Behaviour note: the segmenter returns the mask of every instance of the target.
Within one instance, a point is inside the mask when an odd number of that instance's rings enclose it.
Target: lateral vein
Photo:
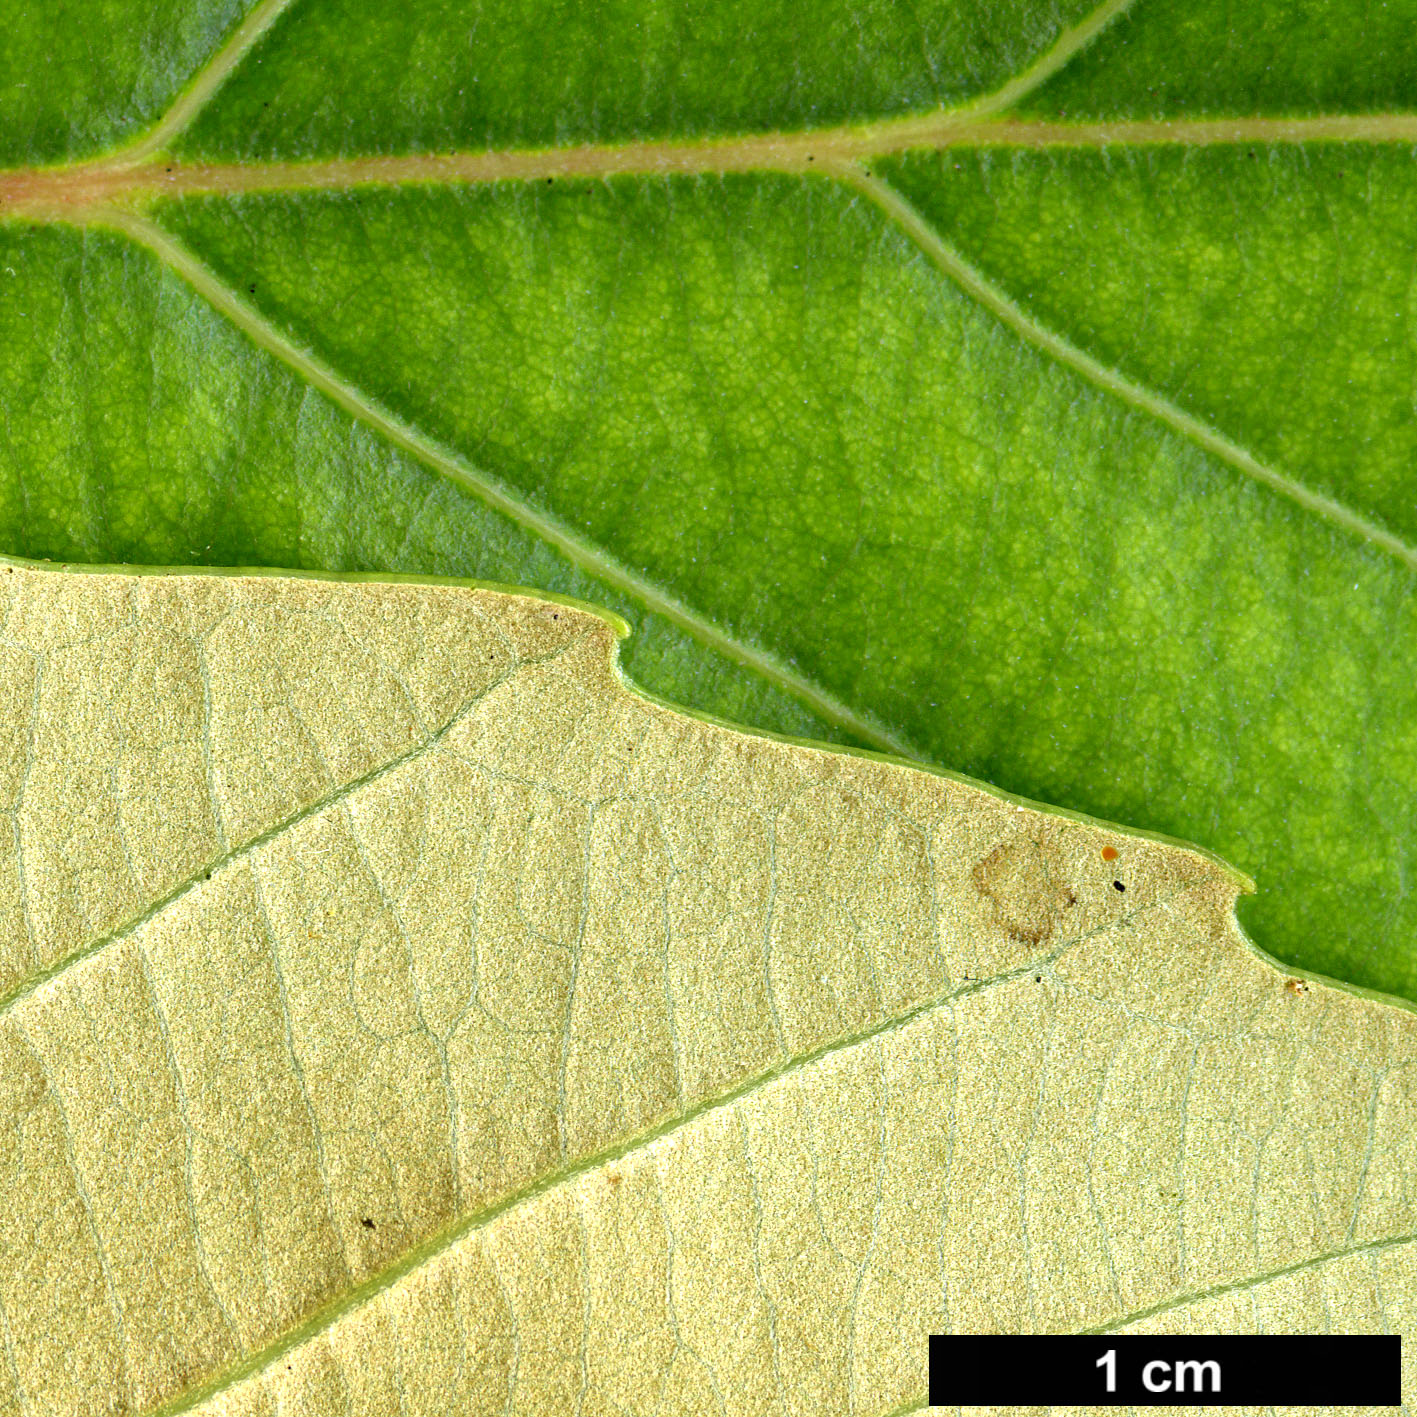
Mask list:
[[[1376,1253],[1417,1242],[1417,1234],[1401,1234],[1320,1253],[1272,1270],[1220,1283],[1201,1290],[1189,1292],[1119,1317],[1104,1324],[1077,1330],[1081,1335],[1099,1335],[1116,1332],[1129,1325],[1159,1314],[1190,1306],[1224,1294],[1245,1292],[1271,1282],[1358,1255]],[[890,1410],[886,1417],[908,1417],[929,1407],[928,1397],[918,1397]]]
[[[827,1058],[902,1029],[923,1016],[976,994],[1033,974],[1056,961],[1086,936],[1066,942],[1048,953],[987,978],[972,980],[899,1014],[781,1061],[743,1080],[740,1084],[621,1142],[564,1165],[490,1205],[470,1212],[402,1255],[399,1259],[314,1313],[304,1323],[213,1377],[210,1381],[156,1409],[149,1417],[177,1417],[209,1398],[262,1371],[302,1343],[325,1332],[347,1314],[377,1298],[419,1267],[436,1259],[468,1235],[558,1187],[570,1184],[584,1175],[632,1155],[680,1131],[702,1117],[733,1106],[767,1086]],[[1157,907],[1158,903],[1132,913],[1130,918]]]
[[[1103,30],[1132,7],[1134,0],[1106,0],[1077,24],[1063,31],[1048,50],[1025,69],[992,93],[964,107],[961,111],[972,116],[992,115],[1011,107],[1043,84],[1065,66]]]
[[[351,416],[373,428],[400,449],[474,495],[524,529],[550,545],[580,569],[680,627],[701,642],[794,696],[826,721],[877,748],[900,757],[922,760],[927,755],[872,717],[854,709],[825,688],[760,647],[737,638],[654,583],[619,564],[604,549],[581,538],[551,515],[530,505],[501,484],[399,418],[337,374],[310,350],[301,348],[236,293],[191,252],[155,224],[133,213],[114,208],[105,214],[105,222],[148,249],[262,349],[273,355]]]
[[[32,973],[0,997],[0,1019],[44,985],[112,945],[128,937],[212,875],[235,860],[249,856],[290,829],[347,798],[435,748],[499,681],[496,680],[465,703],[440,727],[398,755],[379,764],[278,821],[254,837],[208,860],[136,915],[73,952]]]
[[[110,161],[117,167],[136,165],[160,152],[187,128],[249,52],[295,0],[260,0],[226,42],[192,80],[160,119],[131,145],[118,151]]]
[[[1279,1279],[1362,1254],[1375,1253],[1417,1241],[1417,1234],[1403,1234],[1342,1247],[1305,1258],[1268,1271],[1213,1285],[1201,1290],[1192,1291],[1129,1313],[1107,1323],[1078,1331],[1084,1334],[1100,1334],[1112,1332],[1154,1316],[1199,1303],[1230,1293],[1242,1292]]]
[[[837,174],[872,202],[913,240],[926,257],[973,299],[1033,347],[1138,411],[1148,414],[1242,474],[1266,486],[1304,508],[1398,559],[1407,568],[1417,570],[1417,550],[1383,527],[1367,519],[1331,497],[1308,488],[1283,473],[1259,461],[1253,454],[1162,396],[1109,367],[1035,320],[943,240],[922,214],[896,188],[856,166],[846,166]]]

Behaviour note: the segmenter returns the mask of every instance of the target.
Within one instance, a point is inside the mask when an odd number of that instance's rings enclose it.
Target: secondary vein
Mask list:
[[[1417,550],[1384,528],[1322,493],[1317,492],[1259,461],[1253,454],[1167,399],[1108,366],[1035,320],[943,240],[927,220],[899,191],[875,175],[853,166],[843,168],[838,174],[898,225],[942,273],[1029,344],[1130,406],[1153,417],[1236,470],[1394,557],[1407,567],[1417,571]]]
[[[923,759],[927,754],[868,714],[854,709],[821,685],[762,648],[733,635],[656,584],[616,562],[603,548],[582,538],[551,515],[535,507],[449,449],[401,420],[274,326],[197,257],[159,227],[137,214],[115,209],[106,213],[108,223],[151,251],[261,348],[279,359],[348,414],[371,427],[409,455],[475,495],[506,517],[552,546],[578,568],[688,632],[693,637],[797,698],[824,720],[879,749],[906,758]]]
[[[1118,1331],[1127,1326],[1157,1315],[1202,1302],[1230,1293],[1240,1292],[1327,1264],[1364,1254],[1373,1253],[1417,1242],[1417,1234],[1405,1234],[1349,1245],[1308,1257],[1261,1273],[1215,1284],[1204,1289],[1188,1292],[1121,1316],[1107,1323],[1079,1331],[1085,1334],[1100,1334]]]
[[[340,785],[265,829],[261,833],[214,857],[171,888],[136,915],[77,950],[28,975],[0,997],[0,1019],[45,984],[130,935],[231,862],[250,855],[300,823],[341,802],[436,747],[505,676],[498,677],[456,711],[447,722],[399,754]]]
[[[1104,1324],[1078,1330],[1081,1335],[1098,1335],[1116,1332],[1130,1325],[1159,1314],[1190,1306],[1229,1293],[1245,1292],[1286,1277],[1359,1255],[1380,1252],[1417,1242],[1417,1234],[1404,1234],[1378,1239],[1317,1254],[1275,1269],[1216,1284],[1202,1290],[1192,1291],[1121,1316]],[[928,1397],[919,1397],[889,1411],[884,1417],[908,1417],[929,1407]]]
[[[260,0],[226,42],[192,80],[157,123],[128,147],[119,151],[112,160],[118,166],[136,164],[163,150],[186,129],[257,43],[295,0]]]
[[[1063,31],[1049,49],[1025,69],[992,93],[964,107],[962,111],[975,116],[994,114],[1011,107],[1039,87],[1070,62],[1073,57],[1114,21],[1131,8],[1135,0],[1105,0],[1098,7],[1077,24]]]
[[[557,1188],[638,1152],[678,1132],[704,1116],[732,1106],[769,1085],[836,1054],[855,1048],[905,1027],[924,1016],[970,996],[1028,976],[1053,963],[1080,941],[1076,938],[1036,958],[987,978],[971,981],[903,1012],[784,1060],[743,1080],[736,1086],[668,1118],[647,1131],[562,1166],[492,1204],[470,1212],[408,1251],[392,1264],[322,1308],[295,1329],[259,1349],[199,1387],[158,1408],[150,1417],[178,1417],[207,1399],[262,1371],[305,1341],[328,1331],[343,1316],[371,1301],[475,1231]],[[1129,914],[1131,919],[1156,905]]]

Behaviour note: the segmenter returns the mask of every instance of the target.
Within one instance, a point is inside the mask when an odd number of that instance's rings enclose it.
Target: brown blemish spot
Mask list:
[[[622,1178],[619,1173],[609,1171],[606,1175],[607,1182],[613,1187],[619,1187]]]
[[[1309,986],[1307,982],[1301,979],[1295,978],[1286,979],[1285,987],[1288,992],[1295,995],[1306,994],[1309,990]]]
[[[1060,879],[1060,862],[1055,851],[1031,840],[1015,840],[999,845],[974,867],[972,875],[978,891],[992,903],[999,923],[1011,938],[1037,945],[1053,933],[1063,908],[1077,897]]]
[[[1109,845],[1103,847],[1101,851],[1101,856],[1104,861],[1110,862],[1116,860],[1119,854],[1116,848]]]

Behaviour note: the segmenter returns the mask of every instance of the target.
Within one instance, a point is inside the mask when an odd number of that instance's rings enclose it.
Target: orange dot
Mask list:
[[[1119,853],[1115,848],[1109,845],[1102,848],[1101,855],[1103,860],[1109,862],[1117,859]]]

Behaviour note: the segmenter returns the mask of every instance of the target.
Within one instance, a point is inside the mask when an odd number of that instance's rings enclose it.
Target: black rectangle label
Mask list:
[[[931,1336],[929,1398],[932,1405],[1215,1406],[1237,1404],[1317,1406],[1397,1405],[1401,1403],[1401,1339],[1397,1336],[1126,1336]]]

